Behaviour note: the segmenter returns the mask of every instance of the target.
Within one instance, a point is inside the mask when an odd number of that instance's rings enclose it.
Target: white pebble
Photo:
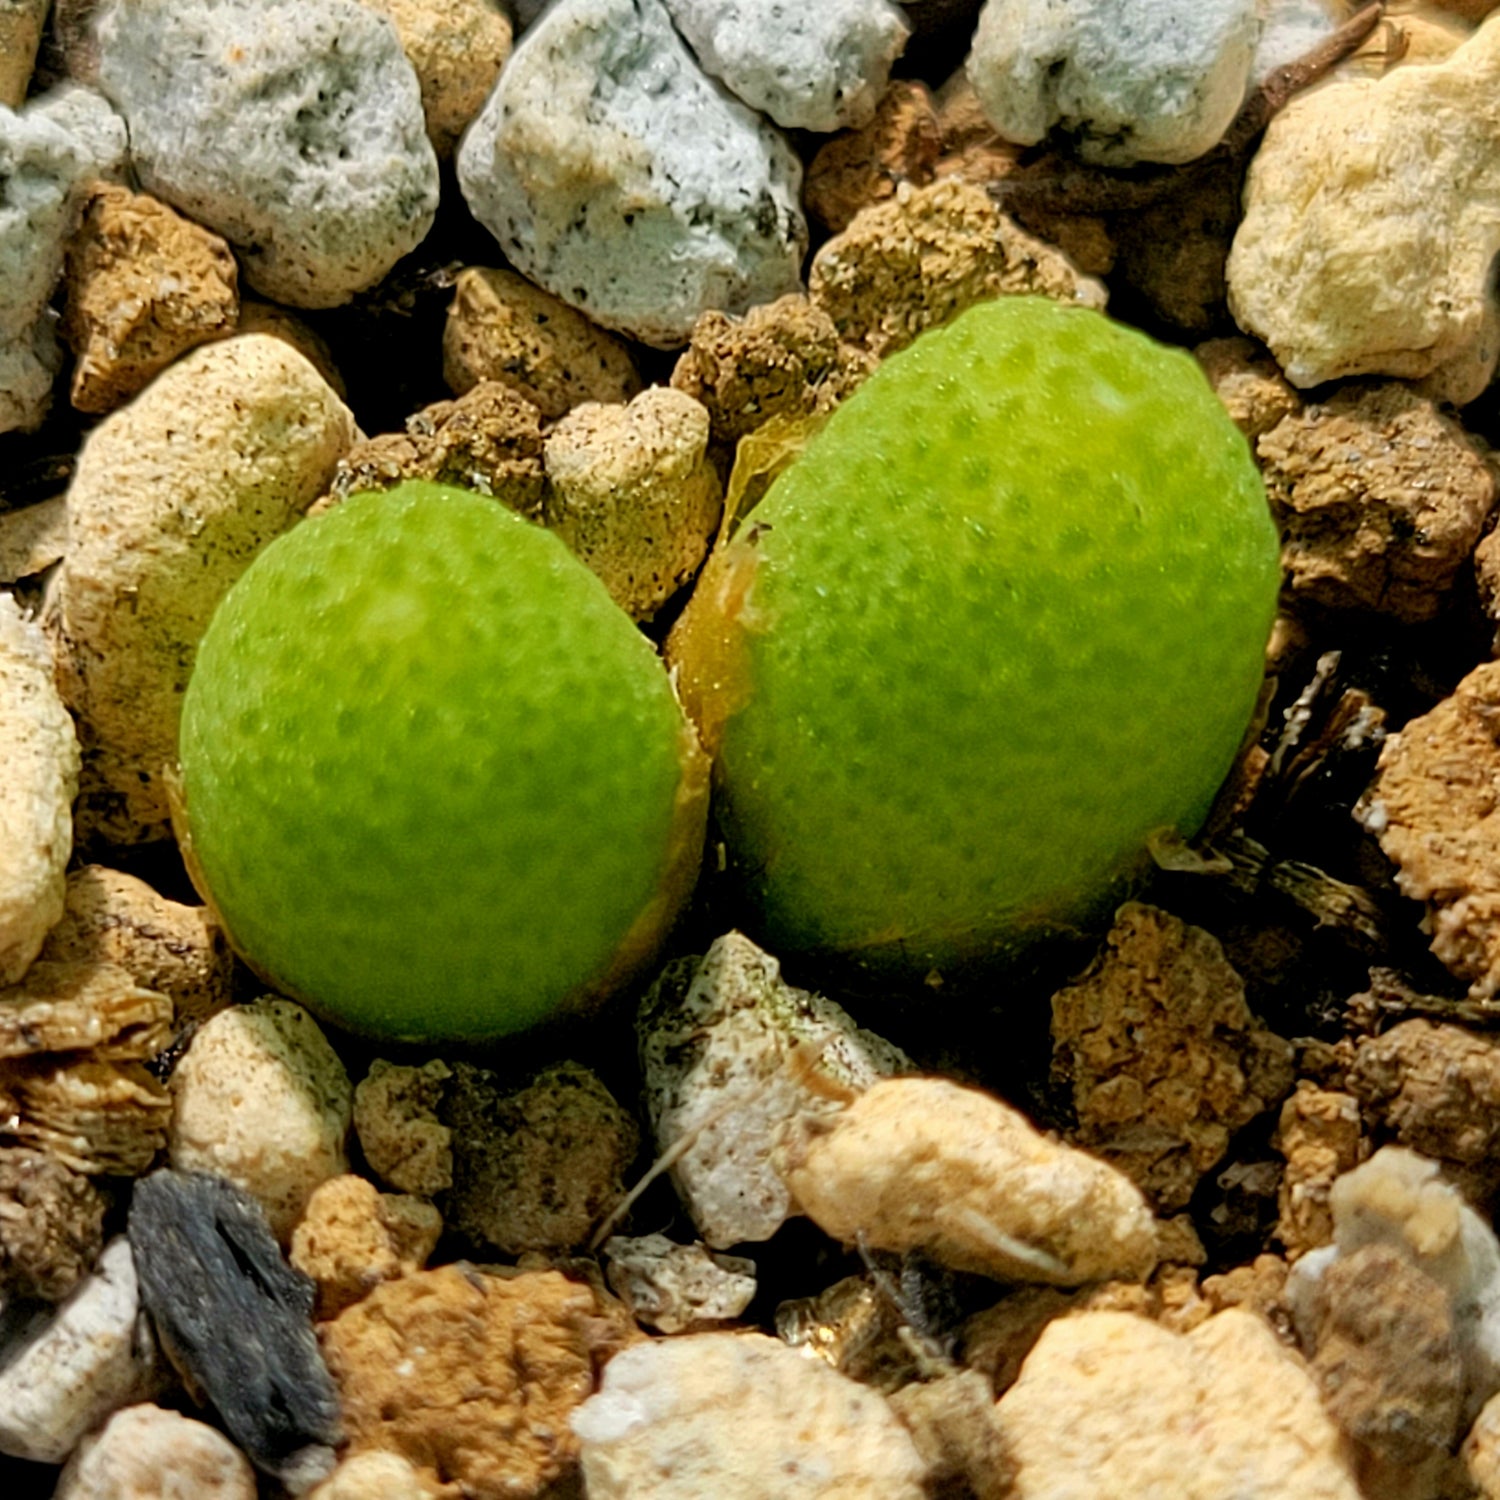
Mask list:
[[[96,1433],[82,1443],[60,1476],[54,1500],[255,1500],[257,1488],[254,1472],[245,1455],[214,1427],[148,1403],[121,1409]]]

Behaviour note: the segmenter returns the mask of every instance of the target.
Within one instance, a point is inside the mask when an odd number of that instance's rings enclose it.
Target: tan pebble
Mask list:
[[[96,181],[81,201],[81,225],[69,243],[65,269],[66,305],[61,331],[75,356],[71,388],[72,404],[81,411],[101,414],[122,405],[186,350],[234,330],[238,321],[238,269],[227,242],[153,198],[109,183]]]
[[[1226,1154],[1232,1134],[1275,1105],[1293,1084],[1291,1044],[1259,1026],[1246,1003],[1244,985],[1213,936],[1158,909],[1133,902],[1120,907],[1099,959],[1083,978],[1052,996],[1053,1075],[1070,1089],[1078,1123],[1069,1138],[1127,1173],[1165,1212],[1185,1207],[1200,1181]]]
[[[281,339],[310,362],[341,400],[347,400],[346,387],[327,341],[304,320],[288,309],[279,305],[241,296],[238,321],[235,331],[240,334],[258,333]]]
[[[1284,1302],[1286,1282],[1289,1268],[1285,1258],[1263,1253],[1247,1265],[1236,1267],[1225,1273],[1205,1278],[1201,1285],[1202,1295],[1212,1311],[1219,1312],[1231,1307],[1245,1307],[1279,1329],[1288,1323]]]
[[[1495,474],[1480,443],[1430,401],[1398,382],[1351,386],[1284,419],[1256,443],[1269,494],[1283,531],[1283,564],[1292,596],[1326,608],[1377,612],[1411,624],[1430,619],[1449,606],[1457,573],[1468,561],[1498,494]]]
[[[124,844],[162,836],[168,831],[167,770],[175,761],[180,707],[198,641],[223,595],[265,543],[290,526],[324,489],[355,434],[353,417],[309,363],[279,339],[249,334],[200,347],[176,362],[132,402],[105,419],[86,439],[68,495],[70,542],[59,580],[60,687],[79,724],[85,762],[78,812],[81,830]]]
[[[450,157],[460,136],[482,107],[509,56],[512,43],[512,26],[507,14],[492,0],[361,0],[392,19],[400,37],[402,48],[417,74],[428,136],[439,157]]]
[[[55,1494],[56,1500],[190,1500],[254,1500],[258,1492],[254,1471],[244,1454],[214,1427],[148,1403],[127,1407],[115,1413],[98,1432],[85,1439],[61,1474]]]
[[[547,523],[604,582],[617,603],[636,620],[649,620],[693,576],[706,555],[721,514],[722,489],[707,455],[709,417],[702,405],[675,389],[653,386],[622,407],[588,403],[569,412],[547,435],[544,454],[548,480]]]
[[[20,983],[0,989],[0,1058],[20,1058],[48,1052],[92,1051],[98,1058],[147,1059],[159,1052],[169,1041],[174,1014],[170,997],[138,984],[130,972],[106,960],[59,960],[43,957],[31,965]]]
[[[238,1185],[262,1204],[273,1232],[285,1243],[318,1185],[349,1170],[344,1144],[350,1123],[351,1088],[342,1063],[310,1014],[290,1001],[270,998],[219,1012],[200,1029],[171,1077],[175,1108],[170,1141],[170,1163],[177,1170],[217,1173]]]
[[[555,420],[585,401],[612,403],[627,401],[641,390],[641,380],[625,343],[555,297],[512,271],[470,266],[457,276],[443,334],[444,379],[458,396],[482,381],[495,381],[509,386],[537,407],[545,419]]]
[[[1361,1500],[1345,1458],[1342,1437],[1324,1410],[1306,1369],[1253,1313],[1231,1309],[1212,1318],[1188,1335],[1177,1335],[1132,1314],[1099,1311],[1054,1320],[1043,1332],[1016,1382],[999,1402],[998,1415],[1018,1471],[1015,1500],[1095,1493],[1101,1475],[1108,1475],[1111,1500],[1221,1500],[1228,1495],[1298,1496],[1300,1500]]]
[[[173,1101],[165,1086],[138,1061],[110,1061],[87,1053],[54,1055],[35,1059],[26,1067],[0,1076],[0,1135],[51,1154],[74,1171],[89,1175],[137,1176],[147,1171],[158,1153],[166,1146]]]
[[[393,1064],[378,1058],[354,1091],[353,1124],[367,1162],[382,1180],[402,1193],[430,1196],[450,1188],[453,1180],[453,1154],[450,1128],[440,1122],[437,1112],[453,1070],[437,1058],[419,1067]]]
[[[6,772],[0,779],[0,985],[19,980],[40,951],[47,933],[63,914],[66,869],[73,845],[72,803],[79,783],[79,748],[72,723],[54,685],[52,657],[42,630],[25,618],[12,595],[0,590],[0,761]]]
[[[1500,1500],[1500,1393],[1488,1400],[1473,1424],[1462,1446],[1461,1456],[1468,1477],[1479,1493],[1481,1500]]]
[[[1333,1224],[1330,1197],[1333,1184],[1339,1176],[1355,1167],[1369,1150],[1361,1126],[1359,1101],[1353,1094],[1322,1089],[1302,1079],[1283,1106],[1273,1143],[1287,1161],[1280,1191],[1277,1236],[1292,1261],[1307,1251],[1333,1242]]]
[[[442,1491],[423,1477],[411,1463],[399,1454],[371,1450],[347,1456],[328,1478],[307,1496],[307,1500],[431,1500]]]
[[[383,1450],[404,1456],[429,1483],[440,1477],[472,1500],[509,1500],[536,1495],[574,1469],[578,1448],[567,1418],[594,1388],[596,1367],[638,1336],[624,1310],[555,1272],[528,1272],[503,1278],[460,1266],[447,1266],[384,1283],[321,1330],[325,1357],[340,1391],[350,1451]]]
[[[18,110],[25,100],[49,8],[49,0],[0,0],[0,106]]]
[[[1079,272],[1061,252],[1027,233],[1002,214],[983,187],[950,178],[919,189],[900,188],[892,200],[863,210],[843,233],[828,241],[814,256],[809,278],[810,300],[829,315],[843,340],[862,344],[880,358],[912,342],[922,331],[948,320],[975,303],[1006,294],[1042,294],[1065,303],[1103,309],[1107,297],[1102,283]]]
[[[13,1147],[0,1148],[0,1286],[19,1297],[58,1301],[67,1295],[93,1268],[102,1247],[102,1228],[106,1205],[103,1197],[89,1180],[43,1152]]]
[[[796,1203],[828,1234],[846,1243],[898,1251],[921,1250],[947,1266],[1004,1279],[1075,1285],[1112,1277],[1144,1277],[1156,1262],[1156,1224],[1139,1190],[1122,1172],[1083,1152],[1047,1139],[1018,1112],[992,1096],[935,1077],[879,1080],[825,1126],[788,1145],[786,1182]]]
[[[342,1174],[317,1186],[291,1238],[290,1262],[313,1280],[317,1288],[316,1318],[333,1318],[381,1283],[422,1269],[442,1233],[443,1221],[437,1209],[420,1198],[380,1193],[366,1178]]]
[[[1302,409],[1301,397],[1281,373],[1270,353],[1254,341],[1241,337],[1227,337],[1205,341],[1194,348],[1193,353],[1227,412],[1252,444],[1285,417],[1294,415]]]

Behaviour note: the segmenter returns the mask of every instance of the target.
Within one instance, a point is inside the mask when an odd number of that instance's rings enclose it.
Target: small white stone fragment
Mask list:
[[[83,1435],[120,1407],[151,1399],[166,1384],[164,1370],[140,1302],[134,1263],[128,1241],[122,1235],[104,1248],[98,1267],[59,1308],[55,1317],[12,1354],[0,1373],[0,1452],[35,1462],[60,1464],[70,1455]]]
[[[40,951],[47,932],[63,915],[66,885],[65,872],[72,848],[72,803],[78,785],[79,751],[73,724],[54,686],[52,657],[41,629],[23,617],[13,596],[0,590],[0,766],[5,767],[0,779],[0,987],[18,981]]]
[[[1348,16],[1342,0],[1260,0],[1261,26],[1250,73],[1251,85],[1265,78],[1275,70],[1294,62],[1324,41]]]
[[[1280,1346],[1267,1324],[1254,1313],[1232,1307],[1182,1337],[1134,1313],[1085,1311],[1049,1322],[997,1411],[1009,1452],[1020,1464],[1013,1500],[1060,1500],[1108,1493],[1110,1500],[1226,1500],[1230,1497],[1293,1497],[1303,1500],[1359,1500],[1359,1491],[1345,1461],[1342,1437],[1322,1407],[1316,1387],[1298,1358]]]
[[[1156,1263],[1156,1222],[1140,1191],[1123,1173],[1087,1153],[1043,1137],[1022,1114],[990,1095],[942,1079],[909,1077],[878,1081],[831,1121],[804,1120],[801,1139],[790,1143],[785,1179],[798,1206],[834,1239],[901,1252],[919,1249],[944,1265],[1001,1279],[1069,1286],[1113,1278],[1143,1278]]]
[[[300,307],[334,307],[375,283],[426,235],[439,201],[437,160],[426,134],[419,84],[390,20],[351,0],[117,0],[99,20],[100,84],[128,121],[135,165],[145,190],[219,232],[236,247],[248,283],[276,301]]]
[[[880,1394],[762,1334],[709,1333],[648,1342],[618,1353],[605,1368],[600,1391],[575,1411],[570,1422],[581,1443],[582,1474],[589,1500],[702,1500],[709,1496],[733,1496],[735,1500],[830,1500],[834,1497],[922,1500],[925,1468],[910,1437]]]
[[[323,493],[357,433],[352,415],[310,363],[281,339],[245,334],[195,349],[163,372],[141,395],[96,426],[83,446],[68,497],[70,542],[59,585],[59,684],[79,723],[84,759],[79,826],[125,844],[166,834],[168,811],[165,774],[176,758],[180,707],[199,640],[220,600],[263,545],[289,526]]]
[[[55,1500],[256,1500],[256,1477],[247,1457],[214,1427],[146,1402],[117,1411],[99,1432],[85,1439],[64,1469],[55,1492]]]
[[[643,1001],[637,1026],[648,1110],[659,1155],[674,1154],[673,1179],[698,1232],[711,1248],[767,1239],[796,1211],[774,1158],[784,1128],[794,1118],[832,1115],[879,1077],[911,1069],[912,1063],[899,1049],[860,1027],[835,1003],[784,983],[777,961],[736,931],[718,939],[701,961],[687,959],[670,965]]]
[[[244,1189],[262,1204],[273,1232],[286,1243],[313,1193],[325,1181],[349,1171],[345,1145],[352,1114],[352,1086],[342,1063],[312,1017],[294,1002],[269,998],[220,1012],[200,1029],[172,1076],[175,1110],[169,1144],[170,1164],[179,1171],[217,1173]]]
[[[1488,386],[1500,357],[1500,313],[1494,299],[1493,263],[1500,250],[1500,15],[1494,15],[1444,61],[1396,68],[1382,77],[1343,77],[1299,96],[1271,122],[1245,180],[1245,214],[1233,244],[1226,270],[1230,310],[1242,328],[1267,342],[1291,383],[1305,388],[1350,375],[1379,374],[1426,381],[1425,394],[1462,406]]]
[[[459,184],[473,214],[494,236],[517,269],[600,324],[664,348],[684,343],[698,315],[713,307],[736,313],[796,290],[808,233],[800,208],[801,164],[778,132],[703,76],[659,0],[557,0],[525,36],[456,153]]]
[[[827,132],[868,124],[889,77],[891,65],[904,47],[911,29],[900,11],[886,0],[821,0],[811,5],[788,4],[785,0],[666,0],[668,10],[705,72],[722,81],[735,95],[785,128]]]
[[[638,1237],[614,1236],[603,1245],[610,1287],[640,1322],[668,1334],[682,1333],[695,1326],[737,1318],[749,1304],[756,1291],[755,1264],[748,1259],[713,1253],[701,1244],[685,1245],[674,1243],[659,1233]]]
[[[1115,167],[1147,161],[1181,163],[1204,154],[1218,142],[1242,104],[1259,30],[1256,0],[1069,0],[989,0],[980,16],[966,70],[985,114],[1004,138],[1030,146],[1058,128],[1074,140],[1083,159]]]

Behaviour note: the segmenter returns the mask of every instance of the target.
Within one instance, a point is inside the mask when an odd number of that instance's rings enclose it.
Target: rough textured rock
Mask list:
[[[891,201],[863,210],[843,233],[827,241],[815,255],[809,274],[809,294],[814,305],[829,315],[842,340],[859,344],[879,358],[907,345],[927,328],[945,322],[975,303],[1006,294],[1037,293],[1062,301],[1102,309],[1107,296],[1101,283],[1078,272],[1063,254],[1025,232],[1001,213],[983,187],[949,178],[920,189],[899,188]]]
[[[627,346],[559,299],[509,270],[469,266],[458,274],[443,333],[444,379],[457,396],[484,381],[504,383],[538,408],[543,418],[552,422],[583,401],[626,402],[641,389],[641,381]]]
[[[784,983],[777,961],[737,932],[718,939],[702,960],[686,959],[669,964],[643,1001],[637,1027],[647,1106],[659,1155],[677,1151],[672,1178],[700,1235],[713,1249],[769,1238],[796,1209],[773,1157],[784,1126],[794,1118],[828,1117],[879,1077],[911,1067],[903,1052],[860,1028],[834,1003]]]
[[[1093,1312],[1056,1320],[1045,1329],[1016,1383],[999,1402],[998,1415],[1017,1466],[1016,1500],[1094,1493],[1100,1476],[1108,1474],[1112,1500],[1133,1500],[1170,1494],[1177,1500],[1221,1500],[1228,1495],[1297,1496],[1310,1500],[1359,1500],[1359,1490],[1346,1464],[1340,1435],[1320,1404],[1316,1388],[1298,1359],[1282,1347],[1259,1317],[1230,1309],[1183,1337],[1127,1313]]]
[[[375,283],[428,232],[438,203],[437,161],[426,135],[418,82],[391,22],[352,0],[202,0],[188,7],[161,0],[117,0],[99,19],[100,85],[128,120],[134,165],[146,190],[222,234],[235,246],[248,284],[275,300],[303,307],[333,307]]]
[[[130,154],[126,123],[101,92],[84,82],[73,81],[64,83],[27,102],[26,113],[33,120],[44,119],[62,128],[70,137],[86,163],[81,179],[98,178],[118,182],[126,181],[129,171]],[[66,4],[54,1],[53,14],[55,27]]]
[[[7,770],[0,782],[0,986],[20,979],[42,948],[47,933],[63,915],[66,869],[73,843],[72,802],[78,787],[79,749],[73,725],[54,685],[52,657],[42,630],[25,618],[12,595],[0,590],[0,758]]]
[[[1283,1105],[1274,1144],[1287,1160],[1279,1197],[1279,1215],[1276,1233],[1290,1259],[1332,1241],[1331,1189],[1337,1177],[1357,1166],[1367,1148],[1362,1132],[1358,1100],[1353,1094],[1321,1089],[1303,1079]]]
[[[1500,356],[1500,314],[1493,300],[1490,268],[1500,245],[1500,23],[1491,18],[1444,62],[1395,69],[1379,79],[1350,77],[1299,96],[1271,122],[1245,181],[1245,214],[1227,265],[1230,305],[1240,327],[1267,342],[1293,384],[1304,388],[1346,375],[1371,374],[1427,379],[1428,394],[1462,405],[1487,386]]]
[[[1446,1175],[1481,1205],[1500,1191],[1500,1049],[1489,1037],[1452,1025],[1413,1019],[1401,1022],[1381,1035],[1360,1040],[1348,1076],[1348,1087],[1398,1143],[1442,1163]]]
[[[1126,1176],[1098,1159],[1045,1138],[1019,1113],[992,1096],[937,1078],[897,1078],[878,1081],[831,1121],[803,1119],[804,1139],[788,1143],[786,1181],[796,1204],[834,1239],[897,1251],[920,1250],[943,1265],[1003,1279],[1074,1286],[1111,1277],[1144,1277],[1157,1262],[1156,1225],[1140,1192]]]
[[[531,520],[542,519],[545,482],[540,414],[532,404],[509,387],[492,382],[475,386],[457,400],[437,402],[408,417],[405,432],[379,435],[356,443],[339,463],[330,499],[319,503],[314,512],[353,493],[390,488],[411,477],[452,485],[489,495]]]
[[[731,446],[773,418],[806,418],[831,410],[874,367],[874,360],[864,352],[842,343],[830,317],[801,294],[792,294],[752,309],[741,319],[710,310],[695,322],[687,348],[678,360],[671,377],[672,386],[699,401],[709,413],[712,441]]]
[[[1269,494],[1283,529],[1283,564],[1293,597],[1329,608],[1374,611],[1414,624],[1433,617],[1449,604],[1454,580],[1471,555],[1497,495],[1496,477],[1480,443],[1435,404],[1400,383],[1351,386],[1284,419],[1256,443]]]
[[[167,899],[138,877],[98,865],[86,865],[71,871],[67,878],[63,916],[48,934],[38,960],[73,965],[112,965],[126,972],[138,987],[168,996],[178,1024],[204,1021],[229,1002],[233,962],[225,935],[206,907],[186,905]]]
[[[0,0],[0,104],[11,109],[19,109],[26,95],[49,7],[49,0]]]
[[[444,1481],[472,1500],[513,1500],[538,1494],[574,1469],[579,1444],[568,1427],[568,1416],[594,1389],[600,1366],[637,1335],[623,1311],[600,1300],[592,1290],[549,1271],[499,1277],[452,1264],[384,1284],[322,1329],[325,1352],[341,1392],[350,1451],[383,1450],[405,1457],[428,1482]]]
[[[94,1267],[103,1245],[104,1199],[91,1182],[44,1153],[20,1148],[0,1148],[0,1286],[20,1297],[57,1301],[68,1295]]]
[[[366,1178],[345,1174],[325,1181],[314,1191],[292,1236],[289,1260],[316,1284],[315,1316],[321,1321],[331,1318],[384,1282],[423,1269],[443,1229],[442,1217],[434,1206],[414,1196],[382,1194]]]
[[[1390,1246],[1371,1244],[1333,1262],[1319,1283],[1319,1315],[1310,1353],[1311,1373],[1322,1391],[1325,1408],[1356,1446],[1356,1471],[1363,1495],[1381,1500],[1416,1500],[1442,1493],[1436,1484],[1458,1435],[1465,1381],[1449,1300],[1442,1288]]]
[[[318,1185],[349,1170],[344,1146],[351,1121],[352,1091],[344,1066],[311,1016],[292,1001],[270,998],[228,1009],[211,1018],[198,1032],[171,1077],[175,1106],[170,1144],[170,1163],[181,1172],[218,1173],[261,1203],[274,1234],[285,1243]]]
[[[238,274],[233,256],[223,238],[185,219],[151,197],[105,182],[95,182],[81,198],[81,226],[69,243],[66,264],[67,302],[61,330],[75,357],[71,386],[71,402],[78,410],[102,414],[124,404],[185,350],[235,330],[238,318]]]
[[[679,390],[657,386],[638,394],[627,406],[585,403],[565,415],[546,436],[545,461],[549,486],[546,523],[606,585],[615,601],[636,620],[649,620],[693,577],[708,551],[720,519],[722,493],[718,476],[707,455],[711,424],[705,407]]]
[[[419,1067],[400,1065],[377,1059],[354,1091],[353,1124],[366,1159],[378,1177],[400,1192],[430,1197],[451,1187],[453,1178],[452,1132],[438,1117],[438,1108],[453,1070],[436,1058]]]
[[[312,1328],[313,1284],[285,1263],[257,1202],[222,1177],[162,1169],[135,1185],[127,1228],[145,1305],[154,1320],[164,1348],[191,1388],[215,1407],[226,1429],[257,1466],[273,1476],[293,1476],[332,1467],[332,1455],[324,1450],[339,1438],[339,1405]]]
[[[684,342],[697,316],[711,307],[736,312],[796,289],[807,235],[799,204],[801,165],[773,127],[725,95],[699,71],[659,0],[558,0],[528,31],[457,153],[458,178],[468,204],[518,270],[603,325],[665,348]]]
[[[1246,1002],[1243,982],[1212,935],[1153,907],[1131,902],[1120,908],[1099,959],[1081,980],[1052,996],[1053,1075],[1070,1088],[1078,1125],[1069,1138],[1123,1171],[1165,1212],[1186,1207],[1201,1177],[1225,1157],[1232,1134],[1275,1105],[1293,1084],[1291,1044],[1258,1026]]]
[[[166,767],[175,760],[180,706],[198,641],[220,599],[264,544],[288,526],[323,492],[355,435],[354,418],[308,362],[279,339],[250,334],[207,345],[181,358],[134,401],[99,424],[85,440],[68,494],[70,543],[59,586],[59,685],[78,722],[84,760],[78,816],[81,831],[126,844],[167,833]]]
[[[880,96],[873,118],[858,129],[842,132],[822,146],[809,164],[803,196],[808,213],[832,233],[844,230],[861,209],[891,198],[902,182],[918,188],[932,182],[942,147],[941,129],[931,93],[921,82],[903,79],[892,82]]]
[[[981,14],[966,69],[987,115],[1006,138],[1030,146],[1056,129],[1067,136],[1085,160],[1123,167],[1144,161],[1178,163],[1200,156],[1216,144],[1242,104],[1259,33],[1257,0],[1226,0],[1208,7],[1189,0],[1084,0],[1061,8],[1041,0],[989,0]]]
[[[42,957],[32,964],[19,984],[0,989],[0,1058],[33,1057],[42,1053],[90,1051],[97,1058],[110,1060],[149,1059],[169,1042],[173,1018],[170,997],[137,984],[131,974],[116,964],[92,960],[68,962]]]
[[[59,1478],[54,1500],[196,1500],[257,1500],[255,1475],[244,1455],[216,1429],[148,1402],[117,1411],[99,1431],[83,1441]]]
[[[674,24],[694,51],[701,66],[747,104],[785,128],[827,132],[867,123],[910,32],[902,11],[885,0],[824,0],[816,6],[789,6],[777,0],[665,0]]]
[[[565,1062],[544,1069],[520,1088],[508,1087],[492,1071],[456,1062],[440,1107],[440,1117],[452,1132],[453,1186],[444,1203],[448,1226],[514,1256],[526,1251],[561,1251],[582,1246],[624,1193],[624,1177],[639,1149],[639,1129],[593,1072],[575,1063]]]
[[[1474,999],[1490,999],[1500,987],[1500,857],[1497,853],[1496,777],[1500,777],[1500,662],[1487,662],[1474,669],[1448,698],[1386,739],[1374,780],[1357,813],[1396,867],[1396,882],[1405,896],[1428,903],[1425,928],[1431,935],[1433,953],[1456,975],[1468,981]]]
[[[1282,375],[1272,356],[1261,346],[1244,337],[1211,339],[1197,346],[1192,352],[1232,419],[1252,444],[1285,418],[1301,411],[1301,398]]]
[[[93,1273],[58,1310],[56,1317],[9,1354],[0,1375],[0,1453],[41,1463],[62,1464],[85,1434],[118,1408],[153,1398],[164,1384],[160,1356],[142,1313],[135,1266],[129,1244],[122,1236],[110,1242]]]
[[[754,1261],[714,1253],[701,1244],[677,1245],[659,1233],[638,1237],[613,1236],[603,1244],[609,1285],[639,1322],[671,1335],[736,1318],[746,1309],[756,1290]]]
[[[734,1495],[739,1500],[805,1500],[835,1496],[880,1496],[882,1500],[921,1500],[924,1467],[912,1440],[882,1397],[763,1334],[709,1333],[647,1343],[618,1355],[605,1370],[600,1391],[573,1415],[573,1429],[581,1443],[584,1482],[591,1500],[698,1500],[707,1495]],[[726,1442],[725,1413],[733,1413],[733,1439]]]
[[[462,133],[478,113],[510,54],[512,39],[511,21],[495,0],[361,0],[394,22],[404,51],[417,76],[428,137],[439,158],[450,157]]]

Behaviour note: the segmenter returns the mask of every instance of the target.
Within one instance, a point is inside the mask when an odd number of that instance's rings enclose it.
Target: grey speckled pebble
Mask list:
[[[737,0],[665,0],[674,21],[707,72],[720,79],[737,96],[784,127],[826,132],[867,124],[910,31],[901,11],[885,0]]]
[[[1024,144],[1035,144],[1056,127],[1075,139],[1083,158],[1117,167],[1144,161],[1180,163],[1211,150],[1236,114],[1244,97],[1259,29],[1257,0],[1071,0],[989,0],[979,20],[967,69],[983,110],[1003,137]]]
[[[226,236],[236,248],[249,284],[275,300],[301,307],[334,307],[376,282],[423,239],[439,201],[437,162],[426,134],[418,82],[390,20],[349,0],[118,0],[99,22],[100,85],[127,118],[137,168],[145,189]]]
[[[473,214],[491,231],[517,269],[600,324],[664,348],[683,344],[699,313],[714,307],[737,313],[796,289],[807,236],[800,206],[801,164],[776,129],[729,96],[699,70],[659,0],[557,0],[527,32],[457,153],[458,180]]]

